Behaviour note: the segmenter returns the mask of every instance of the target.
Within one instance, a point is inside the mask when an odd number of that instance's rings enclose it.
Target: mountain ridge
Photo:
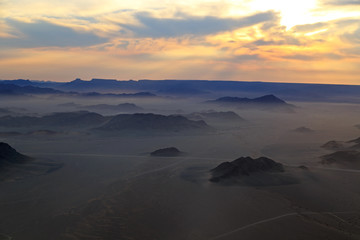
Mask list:
[[[135,81],[133,80],[127,80],[103,79],[95,78],[90,81],[78,79],[68,82],[37,81],[20,79],[16,80],[0,80],[0,83],[10,83],[22,86],[32,86],[53,88],[57,90],[68,91],[91,91],[95,90],[104,91],[143,91],[158,92],[162,90],[173,89],[181,86],[182,90],[182,94],[186,94],[186,90],[190,90],[194,93],[209,92],[218,92],[247,93],[253,95],[264,95],[273,94],[292,101],[303,101],[307,102],[312,101],[341,102],[360,102],[360,85],[321,84],[301,83],[285,83],[250,81],[206,80],[181,80],[177,79],[153,80],[144,79]]]

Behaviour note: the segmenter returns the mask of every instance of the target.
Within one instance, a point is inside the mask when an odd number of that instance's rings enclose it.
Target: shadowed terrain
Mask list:
[[[169,157],[174,157],[179,156],[183,153],[176,148],[174,147],[170,147],[168,148],[164,148],[156,150],[150,153],[151,156]]]
[[[335,152],[321,156],[321,163],[325,165],[334,165],[340,167],[355,169],[360,169],[360,150],[360,137],[352,140],[344,142],[338,141],[330,141],[321,146],[326,149],[331,151],[335,151]]]
[[[52,161],[42,160],[35,159],[22,154],[18,152],[8,144],[0,141],[0,181],[12,181],[34,176],[36,176],[52,172],[62,167],[62,164],[56,163]]]
[[[193,121],[186,118],[182,116],[178,116],[172,115],[166,116],[155,114],[139,114],[121,114],[114,117],[102,126],[96,129],[102,131],[121,131],[125,130],[142,131],[146,130],[159,131],[171,131],[175,132],[182,131],[193,130],[208,131],[212,129],[202,120],[197,121]]]
[[[359,123],[360,111],[356,102],[359,92],[350,87],[210,81],[123,81],[96,79],[87,82],[79,79],[68,83],[41,82],[22,80],[14,81],[17,97],[1,94],[0,109],[4,109],[0,118],[0,150],[1,167],[0,174],[0,238],[22,240],[77,240],[100,239],[105,240],[124,239],[185,240],[233,239],[252,240],[262,239],[355,240],[360,239],[360,191],[358,185],[360,174],[358,154],[360,141],[355,125]],[[203,103],[211,99],[220,99],[224,96],[233,96],[226,104]]]
[[[250,98],[228,97],[222,97],[215,100],[211,100],[206,102],[206,103],[219,105],[222,106],[227,106],[239,108],[252,108],[264,110],[275,110],[287,112],[294,112],[294,106],[285,102],[285,101],[273,95],[266,95],[260,97],[254,98]]]
[[[260,186],[280,185],[287,184],[293,184],[298,182],[294,177],[284,174],[285,170],[282,164],[278,163],[271,159],[264,157],[254,159],[250,157],[241,157],[231,162],[224,162],[219,165],[211,170],[211,176],[210,181],[216,183],[220,183],[228,185],[240,184]]]

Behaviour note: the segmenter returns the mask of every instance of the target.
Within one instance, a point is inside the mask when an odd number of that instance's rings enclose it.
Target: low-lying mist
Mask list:
[[[311,239],[359,239],[360,193],[357,185],[359,170],[322,165],[320,157],[333,152],[320,146],[331,140],[348,141],[359,137],[360,111],[356,103],[286,102],[294,106],[292,112],[239,105],[214,105],[205,102],[216,98],[214,96],[130,98],[103,97],[99,98],[42,95],[29,98],[25,101],[13,98],[0,102],[0,107],[10,111],[0,112],[0,141],[7,143],[19,152],[38,160],[37,164],[60,164],[56,170],[47,172],[37,170],[27,165],[0,183],[0,239],[106,239]],[[266,157],[284,165],[284,176],[297,180],[287,184],[277,183],[277,178],[271,178],[270,184],[252,186],[244,175],[230,186],[209,181],[211,177],[210,170],[222,163],[248,156],[253,158]],[[81,111],[95,114],[100,121],[93,122],[75,119],[58,119],[51,122],[39,121],[35,124],[32,118],[41,119],[56,113],[72,113]],[[182,154],[175,156],[151,156],[150,152],[175,146]],[[29,124],[13,125],[16,118],[28,119]],[[260,171],[251,181],[258,178],[265,179]],[[133,118],[152,113],[151,118]],[[122,115],[129,116],[125,126]],[[116,124],[112,123],[116,118],[122,118]],[[13,120],[4,125],[6,118]],[[20,178],[22,170],[26,176]]]

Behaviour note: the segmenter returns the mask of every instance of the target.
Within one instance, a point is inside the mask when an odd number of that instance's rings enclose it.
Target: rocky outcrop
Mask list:
[[[174,157],[178,156],[182,154],[183,153],[176,148],[174,147],[169,147],[167,148],[159,149],[154,151],[150,153],[151,156],[166,157]]]
[[[18,152],[8,144],[3,142],[0,142],[0,169],[4,167],[8,166],[12,164],[16,164],[23,163],[29,160],[31,160],[31,158],[22,154],[21,154]]]
[[[234,178],[240,178],[244,176],[249,176],[254,173],[275,172],[285,172],[282,164],[274,161],[274,160],[264,157],[254,159],[250,157],[241,157],[231,162],[224,162],[219,165],[211,170],[211,177],[210,181],[217,182],[221,181],[225,179]]]

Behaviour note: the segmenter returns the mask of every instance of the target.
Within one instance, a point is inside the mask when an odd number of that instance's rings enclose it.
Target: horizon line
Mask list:
[[[85,80],[80,78],[76,78],[72,80],[68,81],[39,80],[29,79],[20,78],[16,79],[0,79],[0,81],[14,81],[21,80],[35,82],[41,82],[62,83],[68,83],[72,82],[76,80],[80,80],[86,82],[90,82],[93,80],[115,81],[120,82],[124,82],[133,81],[137,82],[142,81],[188,81],[221,82],[235,82],[256,83],[261,83],[282,84],[294,84],[315,85],[323,85],[344,86],[360,86],[360,82],[359,84],[355,84],[333,83],[326,83],[304,82],[278,82],[270,81],[248,80],[231,80],[221,79],[223,80],[217,79],[145,79],[147,78],[141,79],[134,79],[122,80],[110,78],[92,78],[88,80]]]

